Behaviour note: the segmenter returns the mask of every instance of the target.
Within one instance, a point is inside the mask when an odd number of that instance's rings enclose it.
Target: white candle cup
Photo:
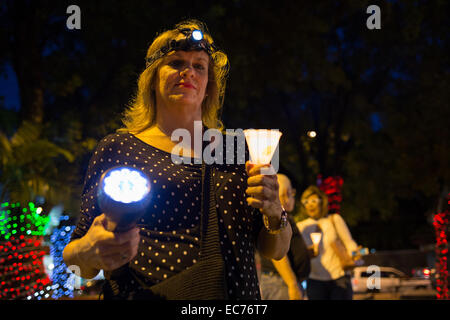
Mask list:
[[[244,133],[249,150],[250,156],[250,163],[262,165],[266,164],[270,164],[275,151],[277,148],[280,138],[282,134],[279,130],[275,129],[245,129]],[[268,169],[265,168],[261,170],[263,174],[276,174],[275,170],[271,165]]]
[[[321,240],[322,234],[323,233],[318,232],[314,232],[310,234],[311,239],[313,243],[314,252],[316,256],[318,254],[319,244]]]

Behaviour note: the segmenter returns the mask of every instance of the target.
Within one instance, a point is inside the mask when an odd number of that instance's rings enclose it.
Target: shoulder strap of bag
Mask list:
[[[200,253],[199,261],[189,268],[147,289],[152,293],[172,300],[187,300],[223,299],[227,299],[227,292],[225,276],[225,266],[221,250],[220,243],[218,217],[216,207],[215,182],[215,171],[214,166],[209,166],[203,163],[202,168],[201,232]]]
[[[211,254],[220,253],[219,227],[216,206],[215,177],[215,168],[212,166],[207,166],[204,162],[202,165],[202,191],[201,204],[202,208],[201,221],[202,238],[200,250],[202,256],[210,256]]]

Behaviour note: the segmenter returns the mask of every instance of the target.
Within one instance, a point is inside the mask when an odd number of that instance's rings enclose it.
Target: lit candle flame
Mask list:
[[[317,245],[318,244],[320,243],[322,235],[320,232],[313,232],[315,233],[311,233],[310,236],[312,240],[313,244]]]
[[[276,149],[280,138],[282,134],[279,130],[259,129],[245,129],[244,132],[245,136],[248,146],[250,154],[250,162],[253,164],[270,164],[271,160]]]

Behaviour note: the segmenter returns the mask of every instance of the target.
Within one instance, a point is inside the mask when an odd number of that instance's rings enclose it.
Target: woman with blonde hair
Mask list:
[[[342,267],[341,262],[334,248],[334,244],[339,238],[344,244],[348,254],[351,256],[358,248],[342,216],[338,214],[328,214],[328,198],[325,193],[315,186],[309,186],[303,193],[301,197],[301,213],[306,214],[308,218],[297,223],[297,227],[301,232],[307,246],[312,252],[313,245],[311,237],[311,233],[318,232],[322,233],[321,240],[318,247],[318,250],[311,260],[311,269],[307,283],[307,296],[309,300],[351,300],[353,295],[350,277]]]
[[[229,62],[226,54],[220,50],[214,49],[215,45],[204,24],[195,20],[188,20],[178,24],[174,29],[165,32],[158,36],[148,48],[146,56],[146,67],[139,77],[137,93],[124,113],[124,121],[125,128],[119,130],[119,132],[130,132],[136,134],[141,133],[153,126],[164,118],[163,109],[157,110],[157,105],[156,101],[158,92],[155,86],[158,85],[157,72],[164,61],[160,56],[162,55],[161,48],[173,39],[179,36],[181,30],[185,29],[189,30],[193,29],[204,30],[205,45],[210,47],[205,49],[208,53],[209,57],[207,64],[207,84],[201,104],[201,110],[196,110],[197,113],[201,112],[201,119],[207,128],[212,128],[223,129],[223,125],[219,117],[219,113],[223,105],[225,93],[226,83],[229,67]],[[186,118],[183,122],[190,122]]]
[[[291,231],[278,197],[278,186],[275,175],[261,175],[262,166],[249,164],[205,164],[195,145],[195,133],[200,122],[200,140],[207,128],[223,129],[218,115],[223,103],[228,65],[227,56],[216,47],[204,24],[194,20],[188,20],[157,36],[147,51],[145,69],[139,77],[137,92],[124,115],[124,128],[117,133],[107,136],[99,143],[89,164],[82,196],[81,216],[73,235],[63,254],[66,264],[79,266],[83,277],[92,278],[103,268],[107,281],[104,291],[105,299],[260,299],[254,255],[256,246],[268,258],[281,259],[287,252]],[[136,228],[120,234],[106,229],[106,215],[97,206],[97,190],[101,173],[117,165],[131,166],[143,171],[150,178],[152,198]],[[178,128],[190,132],[191,141],[173,140],[173,134]],[[182,164],[171,161],[174,150],[182,142]]]

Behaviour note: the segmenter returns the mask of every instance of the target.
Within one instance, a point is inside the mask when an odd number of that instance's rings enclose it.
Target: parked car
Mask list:
[[[373,291],[378,292],[395,292],[408,289],[428,288],[432,288],[432,284],[430,279],[411,277],[408,276],[400,270],[390,267],[368,268],[366,265],[361,267],[356,267],[352,272],[352,288],[355,293],[361,293]],[[379,279],[376,277],[378,272]]]
[[[428,279],[430,279],[432,284],[433,289],[436,289],[436,283],[437,277],[440,275],[436,274],[436,269],[432,267],[418,267],[411,270],[413,277]]]
[[[429,279],[429,278],[433,277],[433,276],[436,272],[435,268],[425,267],[416,267],[418,268],[413,268],[411,271],[413,277]]]

